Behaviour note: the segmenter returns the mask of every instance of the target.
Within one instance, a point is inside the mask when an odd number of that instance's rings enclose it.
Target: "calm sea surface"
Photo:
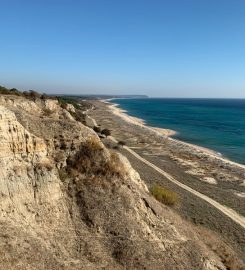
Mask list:
[[[157,127],[172,129],[178,132],[174,138],[212,149],[220,153],[225,157],[229,159],[240,163],[245,164],[245,99],[175,99],[153,98],[147,99],[116,99],[111,101],[119,105],[119,107],[128,111],[128,114],[145,120],[146,124]]]

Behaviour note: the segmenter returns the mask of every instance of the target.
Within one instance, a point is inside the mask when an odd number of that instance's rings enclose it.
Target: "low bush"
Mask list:
[[[74,169],[79,172],[87,175],[93,177],[103,177],[108,179],[115,176],[121,177],[125,176],[126,172],[124,166],[119,157],[115,152],[112,152],[108,155],[96,137],[92,137],[84,143],[82,143],[80,148],[78,152],[75,157],[67,161],[69,169]]]
[[[0,94],[9,95],[21,96],[29,99],[34,100],[40,98],[45,100],[46,99],[53,99],[56,97],[50,96],[46,94],[45,93],[41,94],[36,91],[32,90],[24,91],[23,92],[15,88],[9,89],[3,86],[0,86]]]
[[[69,97],[63,96],[65,97],[60,97],[56,98],[58,99],[58,102],[62,108],[66,109],[68,104],[72,104],[73,105],[75,109],[80,109],[80,107],[78,101],[78,97]]]
[[[37,170],[41,170],[46,169],[48,171],[52,171],[53,167],[54,166],[50,163],[46,162],[39,162],[35,165],[34,169]]]
[[[14,95],[21,96],[22,94],[22,92],[15,88],[9,89],[5,87],[1,86],[0,87],[0,94],[9,95]]]
[[[65,142],[63,140],[60,145],[60,149],[62,150],[66,150],[68,148]]]
[[[101,134],[104,134],[106,136],[110,136],[111,135],[111,131],[108,129],[103,129],[101,132]]]
[[[67,179],[65,178],[68,178],[68,175],[66,171],[67,170],[61,169],[59,170],[58,171],[59,177],[62,182]]]
[[[118,141],[118,145],[121,146],[125,146],[126,144],[126,142],[122,141]]]
[[[156,185],[152,187],[150,191],[153,196],[159,201],[164,204],[170,206],[172,206],[178,203],[179,201],[179,196],[174,192],[166,188],[161,187],[161,186]]]
[[[54,158],[55,161],[59,163],[60,162],[64,161],[65,157],[64,151],[60,151],[57,153],[56,154]]]
[[[44,117],[45,116],[49,116],[53,113],[52,110],[48,109],[44,109],[43,112]]]
[[[85,124],[85,116],[82,111],[76,109],[76,111],[74,112],[70,112],[70,113],[76,121],[78,121],[84,124]]]
[[[97,126],[94,126],[93,130],[97,133],[100,133],[101,132],[101,128]]]

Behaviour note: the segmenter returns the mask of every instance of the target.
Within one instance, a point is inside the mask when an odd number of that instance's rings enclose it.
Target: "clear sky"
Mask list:
[[[34,89],[48,93],[93,94],[147,94],[152,96],[175,97],[232,97],[245,98],[245,0],[0,0],[0,84],[9,87],[15,87],[23,90]]]

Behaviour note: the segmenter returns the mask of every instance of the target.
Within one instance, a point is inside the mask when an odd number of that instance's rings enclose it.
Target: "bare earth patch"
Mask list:
[[[239,196],[237,197],[245,198],[245,192],[240,192],[242,193],[236,192],[235,191],[235,195]]]
[[[204,177],[202,180],[210,184],[215,184],[216,186],[217,182],[214,178],[210,177]]]

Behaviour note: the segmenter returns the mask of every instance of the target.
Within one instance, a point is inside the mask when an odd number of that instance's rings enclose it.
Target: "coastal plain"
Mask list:
[[[142,120],[129,116],[123,111],[113,104],[107,102],[95,101],[91,101],[96,109],[89,111],[89,114],[101,127],[110,129],[113,137],[118,141],[123,141],[131,149],[141,157],[168,173],[180,182],[234,211],[244,223],[245,207],[245,166],[223,158],[211,150],[179,141],[168,136],[172,133],[167,130],[161,129],[161,133],[153,127],[146,126]],[[138,171],[141,177],[149,188],[157,184],[168,188],[177,192],[181,198],[181,202],[175,209],[181,216],[195,224],[201,228],[205,228],[214,232],[223,237],[227,243],[233,247],[241,256],[244,256],[245,248],[245,237],[244,228],[219,211],[213,206],[171,182],[165,177],[138,159],[122,147],[118,150],[128,158],[134,169]],[[103,141],[109,147],[115,147],[115,144],[108,138]]]
[[[190,145],[175,141],[158,130],[147,127],[143,123],[136,125],[117,115],[111,106],[100,101],[86,101],[63,98],[51,98],[31,93],[25,96],[18,92],[14,95],[6,89],[6,95],[0,95],[0,238],[0,269],[26,270],[33,269],[43,270],[118,269],[216,270],[244,270],[244,218],[242,214],[242,197],[234,193],[230,198],[228,194],[231,188],[220,185],[221,180],[216,177],[217,184],[211,183],[210,178],[205,181],[192,174],[183,162],[190,158],[199,165],[199,155],[209,155],[210,167],[216,156],[211,153],[203,154],[190,149]],[[157,198],[152,191],[152,186],[156,184],[178,196],[180,201],[173,205],[167,204]],[[227,179],[223,181],[228,184],[241,194],[242,182]],[[243,166],[236,170],[234,164],[227,162],[227,166],[234,166],[234,174],[238,179],[243,172]],[[225,167],[219,170],[232,176],[231,168]],[[207,172],[203,177],[211,177]],[[195,156],[187,154],[187,150]],[[209,199],[203,201],[204,196]],[[204,160],[200,165],[205,165]]]

